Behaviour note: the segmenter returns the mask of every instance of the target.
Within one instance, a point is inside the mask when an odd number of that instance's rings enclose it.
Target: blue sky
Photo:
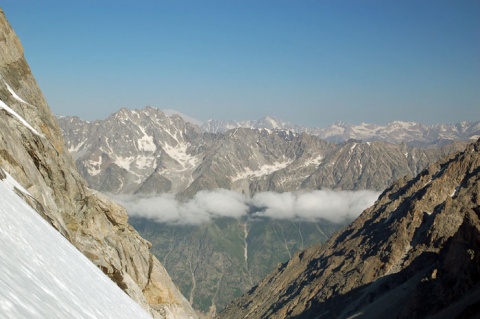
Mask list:
[[[54,113],[64,115],[76,115],[89,120],[105,117],[121,107],[140,108],[150,105],[165,109],[174,109],[199,119],[253,119],[268,115],[308,126],[325,126],[336,121],[354,123],[368,122],[381,124],[395,120],[450,123],[466,120],[475,121],[480,119],[480,0],[444,0],[399,1],[387,0],[346,1],[310,0],[163,0],[121,1],[3,0],[1,6],[22,42],[28,62]]]

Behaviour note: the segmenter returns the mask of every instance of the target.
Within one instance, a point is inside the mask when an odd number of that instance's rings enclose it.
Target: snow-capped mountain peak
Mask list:
[[[469,122],[465,121],[454,124],[439,124],[427,125],[415,122],[395,121],[382,125],[371,123],[363,123],[355,125],[340,121],[336,122],[325,128],[317,127],[306,127],[283,121],[273,117],[267,116],[255,121],[250,120],[244,121],[222,121],[210,120],[202,124],[201,128],[208,132],[215,133],[223,133],[229,130],[240,127],[249,128],[260,129],[264,128],[269,129],[291,130],[297,133],[306,133],[317,136],[328,141],[336,143],[341,143],[353,139],[369,142],[378,140],[396,144],[405,143],[411,146],[430,146],[434,145],[441,146],[457,140],[467,141],[480,134],[480,121],[474,122]]]

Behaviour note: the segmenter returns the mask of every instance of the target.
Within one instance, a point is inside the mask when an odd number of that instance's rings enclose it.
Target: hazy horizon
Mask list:
[[[199,120],[251,120],[271,116],[300,125],[312,127],[324,127],[336,122],[385,124],[396,120],[420,122],[427,124],[480,120],[480,35],[480,2],[471,0],[453,1],[344,1],[233,0],[229,1],[129,1],[48,1],[4,0],[1,6],[24,46],[27,60],[53,112],[59,115],[75,115],[87,120],[102,119],[122,108],[139,109],[149,105],[162,109],[173,109]]]
[[[272,114],[263,116],[258,118],[251,118],[239,119],[235,118],[227,119],[210,118],[203,121],[181,112],[171,109],[163,109],[153,106],[146,106],[139,108],[126,108],[132,111],[139,111],[151,107],[155,108],[169,116],[176,114],[182,117],[187,122],[200,126],[207,123],[208,121],[229,122],[236,122],[239,124],[250,122],[248,123],[259,121],[268,118],[288,124],[301,126],[307,128],[326,128],[333,125],[342,124],[353,125],[353,126],[365,124],[370,125],[370,124],[382,126],[387,126],[387,125],[395,122],[410,123],[414,123],[428,125],[436,125],[440,124],[453,125],[463,122],[472,123],[480,122],[480,119],[470,119],[453,122],[424,123],[419,121],[403,121],[394,119],[383,123],[373,122],[350,122],[339,120],[320,126],[314,126],[302,125],[298,123],[289,121]],[[93,122],[106,120],[108,117],[121,111],[122,107],[102,118],[90,119],[83,118],[77,115],[69,115],[55,114],[58,118],[63,117],[78,116],[82,121]]]

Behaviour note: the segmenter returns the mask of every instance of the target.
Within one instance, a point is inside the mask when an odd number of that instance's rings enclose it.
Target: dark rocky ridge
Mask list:
[[[140,236],[128,223],[128,217],[124,209],[96,192],[91,190],[76,171],[73,161],[64,145],[61,132],[32,74],[23,54],[23,48],[1,9],[0,10],[0,110],[0,167],[14,177],[31,195],[25,200],[96,265],[100,268],[128,294],[156,318],[195,318],[196,316],[191,307],[172,282],[164,267],[160,263],[149,251],[150,244]]]
[[[401,179],[386,190],[372,207],[364,211],[358,219],[323,245],[313,247],[295,255],[292,259],[267,276],[258,286],[230,305],[220,314],[219,318],[458,318],[479,318],[480,309],[480,139],[462,152],[431,165],[413,179]]]

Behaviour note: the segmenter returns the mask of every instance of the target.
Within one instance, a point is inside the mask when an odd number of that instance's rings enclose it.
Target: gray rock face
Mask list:
[[[342,189],[367,189],[382,190],[395,180],[406,175],[414,176],[427,165],[448,153],[465,147],[463,143],[451,144],[443,148],[422,149],[382,142],[363,143],[353,140],[340,144],[328,143],[313,135],[293,133],[289,130],[280,130],[237,128],[224,133],[213,134],[205,133],[197,126],[186,122],[177,115],[169,116],[154,108],[149,107],[141,110],[122,109],[105,120],[89,122],[73,117],[60,117],[59,122],[65,137],[68,149],[72,154],[80,172],[94,189],[112,193],[138,193],[143,194],[170,193],[189,198],[199,191],[220,188],[230,189],[249,195],[264,191],[274,191],[281,192],[302,189],[309,190],[325,188]]]
[[[477,318],[479,313],[480,265],[480,139],[463,151],[431,165],[414,178],[400,180],[385,190],[376,203],[350,225],[321,246],[315,246],[295,255],[289,262],[282,265],[269,275],[255,288],[231,304],[220,314],[219,318],[449,318]]]
[[[23,49],[17,37],[7,21],[4,12],[0,11],[0,167],[13,176],[32,196],[24,199],[94,263],[99,267],[129,295],[152,314],[156,318],[195,318],[196,316],[189,304],[172,282],[164,267],[160,263],[149,251],[150,244],[140,236],[128,223],[128,218],[124,209],[88,187],[76,170],[70,155],[64,145],[61,132],[33,76],[23,55]]]
[[[114,193],[136,193],[165,192],[176,193],[186,188],[191,182],[191,176],[199,161],[204,149],[211,141],[210,135],[204,136],[198,127],[186,122],[178,115],[167,116],[156,108],[148,107],[143,110],[134,110],[122,109],[103,121],[87,122],[75,117],[62,117],[58,119],[66,140],[66,145],[76,161],[78,169],[93,188],[103,191]]]

